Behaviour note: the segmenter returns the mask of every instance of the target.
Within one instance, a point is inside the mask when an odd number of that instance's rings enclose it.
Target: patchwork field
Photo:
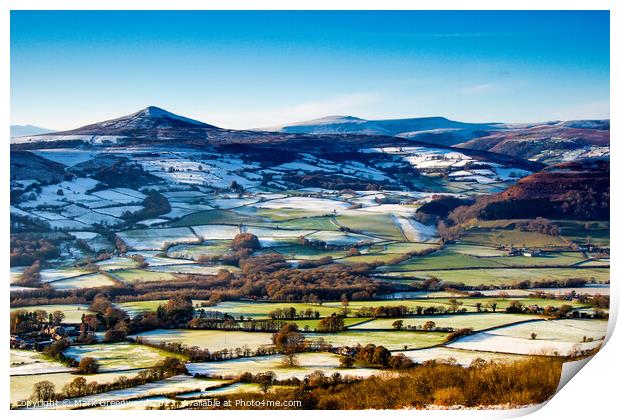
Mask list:
[[[468,269],[416,271],[388,272],[381,273],[382,278],[384,277],[397,280],[401,278],[417,279],[422,280],[430,278],[436,278],[449,283],[461,283],[467,286],[475,287],[482,286],[512,286],[522,281],[529,281],[533,282],[540,281],[566,280],[574,278],[579,278],[594,282],[609,282],[609,268],[584,268],[580,269],[570,268],[517,268],[513,269],[499,268],[488,269]]]
[[[518,325],[497,329],[490,332],[479,333],[464,337],[449,345],[447,347],[479,351],[489,351],[509,353],[537,355],[567,355],[576,350],[594,349],[601,345],[606,331],[606,322],[583,320],[559,320],[557,321],[544,321],[523,325]],[[536,334],[535,339],[531,334]]]
[[[112,372],[120,370],[127,370],[145,368],[151,367],[155,365],[166,357],[173,357],[182,358],[181,356],[163,351],[150,347],[128,343],[116,343],[112,344],[96,344],[76,346],[72,346],[64,352],[65,356],[80,360],[85,357],[92,357],[99,363],[101,372]]]
[[[340,367],[338,356],[330,353],[301,353],[296,356],[298,365],[293,367],[287,366],[282,363],[282,357],[278,355],[238,359],[223,362],[205,363],[192,363],[188,365],[189,372],[193,374],[198,373],[212,375],[233,376],[237,376],[245,372],[256,373],[271,371],[275,373],[276,377],[280,379],[296,378],[301,379],[305,376],[317,370],[319,370],[329,376],[336,372],[345,375],[365,377],[382,373],[377,369],[356,367],[347,369]]]
[[[68,367],[57,361],[38,352],[22,350],[12,349],[10,351],[10,376],[23,375],[32,375],[63,372],[70,372],[75,369]]]
[[[66,323],[80,323],[83,314],[92,314],[93,312],[88,309],[88,305],[85,304],[81,305],[50,305],[28,306],[16,308],[12,308],[11,312],[23,311],[26,312],[32,312],[38,310],[46,311],[49,314],[58,311],[62,312],[65,316],[64,321]]]
[[[452,208],[478,196],[503,191],[530,171],[451,149],[406,144],[401,147],[367,146],[343,157],[341,151],[292,152],[266,158],[262,149],[241,153],[215,148],[132,146],[119,150],[107,143],[97,151],[47,148],[36,155],[72,168],[58,167],[59,182],[40,184],[35,180],[19,180],[11,185],[24,191],[11,207],[12,218],[33,225],[43,236],[32,242],[24,230],[11,239],[11,301],[29,306],[11,308],[11,312],[63,311],[65,324],[80,324],[95,297],[127,312],[127,320],[100,302],[97,317],[88,324],[99,340],[115,325],[131,331],[114,343],[78,344],[76,332],[68,337],[63,355],[78,360],[92,356],[100,365],[99,373],[86,376],[87,381],[107,382],[136,375],[168,357],[183,359],[190,374],[82,398],[99,402],[122,401],[121,409],[142,409],[167,404],[180,409],[197,400],[230,393],[259,391],[258,384],[235,382],[240,374],[273,371],[278,379],[303,378],[314,371],[345,376],[398,375],[397,371],[358,359],[352,368],[341,367],[341,353],[354,352],[357,345],[375,344],[422,364],[431,360],[468,366],[478,359],[500,363],[523,360],[529,355],[563,356],[600,346],[608,328],[606,319],[549,319],[544,308],[570,306],[576,317],[604,318],[609,312],[604,298],[589,299],[586,295],[609,295],[609,221],[555,221],[514,219],[504,220],[469,220],[456,235],[439,222]],[[72,369],[40,352],[12,349],[10,361],[11,402],[29,397],[36,382],[51,380],[58,392],[77,376]],[[281,354],[255,357],[244,351],[273,346],[273,332],[234,331],[246,321],[273,319],[296,324],[312,350],[325,350],[324,343],[340,348],[333,351],[297,353],[295,366],[284,366]],[[41,348],[60,338],[47,330],[46,315],[25,319],[23,315],[11,324],[13,347]],[[108,159],[115,165],[130,164],[146,181],[126,186],[110,185],[82,167],[99,168]],[[154,343],[172,342],[223,353],[222,361],[196,363],[183,356],[133,342],[139,337]],[[322,319],[347,312],[342,332],[316,332]],[[506,313],[506,309],[517,302],[533,314]],[[451,331],[472,328],[472,334],[448,341]],[[184,301],[176,298],[192,297],[194,321]],[[41,305],[37,303],[78,301],[85,304]],[[546,292],[558,299],[534,297],[533,292]],[[222,376],[227,379],[202,379],[192,374]],[[137,316],[147,311],[156,314],[145,319]],[[77,408],[77,399],[66,401],[70,408]],[[41,258],[40,246],[53,257]]]
[[[124,376],[130,378],[140,373],[136,371],[125,372],[121,371],[106,373],[100,373],[89,375],[76,375],[68,372],[58,373],[51,373],[31,375],[13,376],[10,377],[10,399],[12,404],[28,398],[32,393],[34,384],[43,381],[49,381],[53,383],[58,390],[62,390],[63,386],[71,382],[78,376],[83,376],[89,382],[95,381],[99,383],[103,383],[116,381],[119,377]]]
[[[513,323],[524,322],[534,319],[541,319],[537,316],[516,314],[494,313],[489,314],[485,313],[476,314],[473,313],[469,314],[450,315],[430,316],[419,316],[408,318],[399,318],[403,323],[404,328],[411,326],[416,326],[419,330],[428,321],[434,322],[437,328],[443,328],[450,327],[455,329],[468,328],[475,330],[480,330]],[[372,330],[377,329],[394,330],[393,323],[398,319],[378,319],[363,323],[350,327],[350,329],[359,330]]]
[[[234,349],[246,346],[253,350],[262,346],[271,345],[271,333],[254,332],[222,331],[214,330],[179,330],[171,329],[169,330],[153,330],[135,335],[134,337],[140,337],[154,343],[167,342],[176,342],[185,344],[189,346],[196,346],[213,352],[226,349]]]

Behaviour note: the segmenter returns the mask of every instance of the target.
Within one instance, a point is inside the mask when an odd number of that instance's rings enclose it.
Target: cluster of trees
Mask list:
[[[301,407],[292,407],[298,409],[398,409],[415,407],[421,409],[431,406],[453,406],[480,407],[505,404],[513,406],[537,404],[543,403],[555,393],[561,372],[562,361],[552,358],[533,357],[512,363],[500,363],[486,362],[480,359],[476,360],[467,368],[454,363],[438,363],[432,362],[414,366],[394,376],[374,376],[359,380],[353,380],[339,376],[327,377],[323,374],[312,374],[295,387],[277,388],[259,397],[271,401],[286,401],[297,400],[301,401]],[[249,401],[257,398],[257,393],[239,393],[215,398]],[[285,405],[280,405],[282,409],[292,408]]]
[[[260,249],[260,243],[258,237],[251,233],[247,232],[245,233],[241,233],[236,235],[233,239],[231,243],[231,250],[238,251],[242,249],[246,249],[255,250]]]
[[[316,311],[311,308],[307,308],[303,311],[299,311],[294,307],[286,307],[282,308],[279,308],[273,311],[268,314],[271,319],[319,319],[320,315],[319,311]]]
[[[551,316],[559,318],[563,318],[567,317],[572,314],[573,310],[572,306],[567,304],[559,306],[560,307],[550,306],[551,305],[542,308],[537,305],[528,306],[524,306],[521,302],[517,301],[511,301],[506,309],[506,313],[540,314]]]
[[[362,307],[354,313],[356,317],[390,318],[407,316],[422,315],[429,315],[453,313],[454,314],[467,312],[467,308],[461,308],[463,302],[456,299],[450,299],[447,306],[422,306],[408,307],[404,305],[372,307]],[[481,312],[482,303],[478,308],[478,312]],[[496,304],[493,308],[493,311],[495,311]]]
[[[377,346],[373,344],[369,344],[364,346],[358,346],[351,349],[350,353],[340,358],[340,366],[350,368],[357,364],[365,366],[403,370],[412,368],[417,364],[410,359],[402,354],[392,355],[390,351],[383,346]]]
[[[592,305],[598,308],[609,309],[610,305],[610,296],[608,295],[595,294],[595,295],[584,294],[579,296],[578,301],[581,303]]]
[[[135,340],[136,343],[166,351],[172,353],[178,354],[188,358],[191,362],[207,362],[227,360],[244,357],[251,357],[276,354],[279,352],[272,346],[261,346],[254,350],[245,345],[234,348],[228,348],[215,351],[211,351],[195,346],[190,346],[177,342],[159,342],[157,343],[151,342],[144,338],[138,336]]]
[[[345,325],[343,316],[333,314],[320,320],[318,324],[317,331],[320,332],[327,332],[331,333],[336,332],[343,330]]]
[[[180,294],[170,298],[166,304],[158,306],[156,314],[157,314],[157,318],[165,322],[168,322],[174,325],[182,326],[193,318],[194,309],[192,300],[189,296]]]
[[[10,240],[10,266],[24,266],[31,265],[37,261],[45,261],[57,258],[61,255],[58,246],[61,239],[56,239],[44,238],[39,235],[34,234],[27,234],[11,235]]]
[[[100,156],[90,161],[76,165],[71,169],[76,175],[87,176],[99,181],[103,184],[103,188],[110,187],[140,188],[145,185],[158,183],[164,180],[144,170],[140,164],[130,161],[127,157],[113,156],[107,156]]]
[[[149,190],[146,194],[146,196],[142,202],[143,209],[133,212],[124,212],[120,217],[129,223],[133,223],[140,220],[154,218],[160,215],[168,213],[171,211],[171,207],[167,198],[157,191]]]
[[[451,211],[460,206],[471,204],[473,201],[470,199],[464,199],[452,196],[442,195],[434,195],[430,201],[425,203],[419,207],[415,214],[415,218],[421,222],[427,224],[435,224],[440,219],[446,218]]]
[[[518,230],[522,231],[535,232],[548,235],[555,236],[559,235],[559,228],[556,224],[549,220],[545,218],[541,217],[537,217],[534,219],[529,221],[517,222],[515,226]]]
[[[29,400],[37,403],[41,402],[56,401],[63,400],[69,398],[75,398],[116,390],[130,388],[152,382],[156,382],[169,377],[181,374],[187,374],[187,370],[184,363],[176,358],[168,357],[151,368],[141,371],[135,376],[129,379],[125,376],[121,376],[112,382],[99,384],[95,381],[87,382],[86,378],[79,376],[72,381],[63,386],[61,392],[56,392],[56,387],[51,381],[42,381],[34,384],[32,393]],[[80,372],[84,374],[94,372]]]
[[[22,286],[33,287],[37,287],[41,285],[41,273],[40,275],[41,267],[41,261],[37,260],[28,267],[26,267],[20,276],[18,281],[16,283]]]
[[[299,330],[297,323],[288,323],[283,325],[281,329],[276,333],[273,334],[272,338],[272,342],[276,350],[283,355],[282,358],[283,363],[288,366],[293,366],[297,365],[296,353],[300,352],[307,348],[307,347],[304,335]]]
[[[293,173],[287,173],[282,176],[282,181],[292,183],[307,188],[320,188],[330,190],[344,190],[348,189],[358,191],[374,191],[388,189],[393,186],[387,182],[377,181],[369,182],[364,180],[333,174],[326,175],[325,173],[316,172],[314,173],[301,174]]]
[[[368,278],[373,265],[363,264],[345,265],[335,264],[303,270],[289,267],[282,255],[265,255],[248,257],[240,262],[241,272],[234,274],[224,269],[215,275],[184,275],[174,282],[166,281],[158,281],[124,284],[88,289],[62,290],[21,290],[11,292],[11,306],[22,306],[52,304],[77,304],[91,302],[96,295],[104,294],[114,301],[157,300],[168,299],[179,294],[191,296],[195,299],[215,301],[222,299],[232,300],[242,298],[288,301],[317,302],[328,300],[338,300],[344,292],[353,300],[367,300],[378,294],[385,294],[397,291],[398,285]]]
[[[27,311],[17,310],[10,313],[10,334],[20,334],[32,332],[37,332],[42,330],[49,325],[60,325],[65,316],[61,311],[54,311],[49,313],[43,310]]]
[[[87,330],[93,327],[96,329],[100,328],[106,331],[104,337],[104,341],[108,342],[121,341],[125,339],[129,331],[128,325],[129,317],[126,312],[116,306],[104,295],[97,295],[93,300],[89,308],[92,311],[96,312],[95,318],[96,322],[90,316],[82,318],[82,329]]]

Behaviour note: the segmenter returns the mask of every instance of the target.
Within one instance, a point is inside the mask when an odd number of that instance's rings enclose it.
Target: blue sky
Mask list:
[[[13,124],[32,124],[55,129],[66,129],[130,113],[153,104],[177,113],[227,128],[263,127],[331,115],[353,115],[365,118],[395,118],[439,115],[470,122],[528,122],[554,119],[609,118],[609,15],[607,11],[545,12],[366,12],[346,11],[342,12],[88,11],[12,11],[11,16],[11,107]]]

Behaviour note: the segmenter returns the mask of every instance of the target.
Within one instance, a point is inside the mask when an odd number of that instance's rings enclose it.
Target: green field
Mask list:
[[[301,330],[305,330],[306,325],[309,331],[314,331],[318,326],[320,319],[301,319],[299,320],[288,320],[285,322],[292,322],[296,323]],[[349,317],[344,318],[344,322],[345,328],[365,321],[370,320],[370,318],[364,318]]]
[[[210,224],[250,224],[253,222],[260,222],[262,219],[253,216],[241,214],[231,210],[213,209],[215,210],[209,210],[196,212],[183,217],[176,221],[171,223],[170,226],[175,227],[180,227]]]
[[[327,376],[331,376],[333,373],[338,372],[342,375],[358,376],[363,377],[381,373],[378,369],[358,367],[348,369],[344,368],[340,368],[339,359],[337,355],[330,353],[301,353],[296,355],[298,366],[283,366],[281,356],[277,355],[237,359],[227,361],[207,363],[193,363],[188,366],[188,370],[192,373],[198,373],[229,376],[237,376],[245,372],[257,373],[271,371],[275,373],[278,379],[286,379],[294,377],[302,379],[307,375],[317,370],[323,371]]]
[[[49,283],[54,289],[61,290],[69,290],[85,288],[90,288],[108,286],[113,286],[115,283],[111,276],[101,273],[94,273],[92,274],[88,274],[83,276],[67,278],[68,279],[59,280]]]
[[[118,270],[109,274],[121,282],[130,284],[137,282],[162,281],[166,281],[175,280],[176,276],[170,273],[164,272],[157,272],[138,269],[130,269],[126,270]]]
[[[226,254],[231,252],[230,249],[230,240],[211,240],[198,244],[186,244],[176,245],[167,250],[167,256],[173,258],[190,259],[195,260],[202,256],[217,256]]]
[[[212,351],[241,348],[247,345],[250,349],[254,350],[262,346],[271,345],[271,333],[230,331],[216,330],[164,330],[160,329],[146,332],[135,335],[134,338],[139,336],[149,341],[157,343],[162,342],[179,342],[191,346],[195,346]]]
[[[443,343],[446,339],[448,333],[429,332],[389,331],[374,331],[352,330],[335,333],[309,333],[305,334],[307,340],[314,341],[322,339],[326,342],[335,346],[354,346],[358,344],[364,345],[369,344],[382,345],[391,350],[411,349],[429,347]]]
[[[515,221],[494,221],[490,222],[481,222],[480,224],[485,227],[478,227],[465,231],[459,239],[461,243],[472,244],[486,246],[497,246],[504,245],[522,247],[567,247],[571,244],[560,236],[556,236],[546,235],[535,232],[520,231],[515,229],[500,229],[496,227],[502,222],[506,223]],[[486,227],[490,225],[492,222],[494,227]]]
[[[52,313],[56,311],[61,311],[65,315],[64,322],[67,323],[80,323],[83,314],[93,314],[93,312],[88,309],[88,304],[76,305],[47,305],[31,306],[12,308],[11,312],[23,311],[30,312],[37,310],[42,310],[48,313]]]
[[[160,305],[164,305],[168,300],[150,300],[148,301],[141,301],[129,302],[117,303],[116,306],[128,312],[132,317],[136,314],[149,311],[154,313]],[[195,307],[199,307],[202,304],[206,302],[202,300],[194,300],[193,303]]]
[[[384,239],[399,241],[407,241],[399,226],[395,225],[392,214],[368,214],[368,215],[356,213],[355,215],[340,215],[336,217],[337,223],[352,230],[352,231]]]
[[[388,273],[389,276],[395,279],[403,276],[424,279],[435,277],[445,282],[454,283],[462,283],[467,286],[477,287],[482,285],[493,286],[511,286],[518,282],[525,281],[568,280],[566,279],[578,278],[596,282],[605,282],[609,281],[609,269],[605,268],[585,268],[581,269],[573,268],[520,268],[514,269],[497,268],[493,269],[457,270],[408,271]]]
[[[512,314],[500,313],[469,313],[465,314],[430,316],[417,316],[405,318],[398,318],[402,321],[405,328],[409,325],[419,327],[423,326],[427,321],[431,321],[435,323],[437,328],[441,328],[450,327],[455,329],[468,328],[475,330],[480,330],[512,323],[527,321],[533,319],[541,319],[541,316],[531,315]],[[377,329],[394,330],[393,325],[397,318],[384,318],[377,319],[351,327],[350,329],[357,330]]]
[[[609,247],[610,243],[610,226],[609,221],[593,221],[589,222],[573,221],[556,221],[555,223],[559,226],[561,235],[567,239],[579,244],[586,244],[586,242],[590,242],[595,245],[603,247]]]
[[[339,227],[333,223],[331,216],[317,216],[313,217],[304,217],[280,222],[276,225],[281,228],[288,229],[300,229],[323,230],[327,230],[334,231],[339,230]]]

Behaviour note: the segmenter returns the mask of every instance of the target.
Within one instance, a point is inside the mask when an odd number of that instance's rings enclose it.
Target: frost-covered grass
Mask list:
[[[42,310],[48,313],[52,313],[56,311],[61,311],[65,315],[64,322],[69,323],[80,323],[83,314],[93,314],[88,308],[89,304],[68,304],[66,305],[48,305],[28,306],[15,308],[11,308],[11,312],[21,311],[30,312],[38,310]]]
[[[245,345],[253,349],[266,345],[271,345],[271,333],[255,332],[226,331],[220,330],[186,330],[176,329],[166,330],[160,329],[137,334],[133,337],[141,337],[152,342],[178,342],[183,343],[189,346],[196,346],[213,351],[241,348]]]
[[[70,290],[84,288],[90,288],[107,286],[111,286],[115,284],[113,280],[105,274],[97,273],[76,277],[55,281],[51,285],[54,289],[61,290]]]
[[[174,357],[183,359],[183,356],[167,352],[147,346],[129,343],[103,343],[90,345],[72,346],[65,351],[63,355],[79,360],[84,357],[91,357],[95,359],[100,363],[100,372],[108,372],[131,369],[152,367],[162,360],[166,357]]]
[[[236,235],[240,233],[239,227],[232,225],[203,225],[199,226],[193,226],[193,230],[204,240],[228,240],[233,239]]]
[[[130,230],[117,233],[125,243],[131,248],[138,250],[147,250],[162,249],[166,243],[187,243],[196,242],[200,239],[188,228],[163,228],[159,229],[152,229]]]
[[[211,275],[215,275],[221,270],[226,270],[232,272],[239,271],[239,268],[235,266],[225,265],[215,265],[193,264],[185,264],[165,265],[150,268],[149,272],[152,273],[147,281],[152,281],[158,278],[154,273],[161,273],[158,279],[164,279],[169,277],[174,274],[188,274]],[[175,279],[173,275],[170,279]]]
[[[501,328],[484,333],[478,333],[460,339],[453,343],[448,345],[450,347],[471,350],[503,352],[521,354],[555,354],[566,355],[577,349],[585,350],[595,348],[601,345],[607,329],[607,321],[597,320],[575,320],[554,320],[535,322]],[[532,333],[536,333],[536,338],[532,339]],[[584,341],[584,337],[594,341]]]
[[[230,240],[208,240],[200,244],[186,244],[176,245],[169,248],[167,254],[169,256],[176,259],[195,260],[202,256],[216,256],[226,254],[230,252]]]
[[[134,316],[137,314],[149,311],[154,312],[157,310],[158,306],[166,304],[167,300],[149,300],[147,301],[139,301],[131,302],[117,303],[116,306],[126,311],[130,316]],[[193,300],[194,307],[198,307],[207,301],[202,300]]]
[[[341,211],[346,209],[351,206],[345,202],[321,198],[305,197],[289,197],[287,198],[277,199],[254,204],[254,207],[270,209],[298,209],[302,210],[315,211],[319,213],[333,213],[334,211]]]
[[[534,319],[540,319],[540,316],[529,315],[498,313],[467,313],[465,314],[430,316],[418,316],[401,319],[405,328],[409,325],[418,327],[423,326],[426,322],[431,321],[435,323],[437,327],[451,327],[455,329],[468,328],[479,330]],[[379,329],[393,330],[393,323],[397,319],[376,319],[350,328],[356,330]]]
[[[136,371],[126,372],[101,373],[90,375],[76,375],[68,372],[58,373],[53,373],[18,376],[10,376],[10,397],[11,403],[26,399],[32,394],[33,386],[38,382],[45,381],[49,381],[53,383],[57,390],[62,390],[63,386],[78,377],[83,376],[89,382],[95,381],[99,383],[113,382],[121,376],[125,376],[129,378],[133,377],[139,373]]]
[[[469,366],[475,359],[482,359],[486,361],[491,361],[499,363],[507,363],[522,360],[525,356],[515,355],[510,355],[478,351],[472,351],[442,347],[437,347],[433,348],[399,352],[418,363],[423,363],[432,360],[454,362],[463,366]]]
[[[574,319],[561,319],[559,320],[554,320],[516,325],[491,331],[490,334],[497,335],[529,339],[532,333],[537,333],[537,339],[559,341],[571,341],[576,342],[583,341],[583,336],[597,340],[603,339],[607,332],[608,320]]]
[[[586,350],[593,349],[601,345],[602,341],[585,342],[587,343],[571,341],[562,341],[538,339],[533,340],[531,339],[485,333],[477,333],[463,338],[453,343],[447,345],[448,347],[468,350],[498,352],[518,354],[537,355],[567,355],[576,350]]]
[[[299,238],[313,234],[317,230],[286,229],[278,229],[263,227],[248,226],[244,230],[257,236],[262,247],[284,246],[299,243]]]
[[[132,398],[148,397],[154,395],[181,393],[198,389],[203,389],[210,386],[216,386],[225,383],[225,381],[197,379],[187,375],[178,375],[158,381],[130,388],[116,390],[74,399],[64,400],[63,405],[70,407],[79,405],[81,403],[87,403],[91,402],[95,404],[116,401],[120,401]]]
[[[477,257],[500,257],[508,255],[507,251],[498,249],[493,247],[478,245],[454,244],[456,245],[450,245],[449,249],[454,252]]]
[[[519,282],[527,280],[533,282],[547,280],[565,280],[575,278],[605,282],[609,281],[609,268],[587,268],[581,269],[566,267],[568,268],[520,268],[510,269],[498,267],[494,268],[467,270],[444,270],[414,271],[416,270],[398,272],[390,271],[381,274],[396,278],[401,276],[414,277],[420,279],[426,279],[432,277],[437,278],[446,282],[461,283],[473,287],[484,285],[511,286]]]
[[[396,224],[394,219],[391,214],[364,214],[360,211],[355,214],[348,214],[351,212],[345,212],[336,217],[337,222],[341,225],[358,232],[371,236],[377,236],[382,238],[400,241],[406,240],[400,227]]]
[[[40,374],[60,372],[69,372],[75,369],[66,366],[61,363],[46,356],[39,352],[23,350],[11,349],[10,352],[10,375],[23,375]]]
[[[278,253],[283,255],[290,259],[307,260],[316,260],[326,256],[330,256],[335,259],[344,257],[348,254],[348,250],[333,250],[317,248],[301,245],[293,245],[289,246],[279,246],[270,250],[265,250]]]
[[[120,218],[123,214],[127,212],[134,213],[142,210],[145,207],[138,205],[128,205],[126,206],[106,207],[97,209],[96,212]]]
[[[68,279],[74,277],[81,276],[90,272],[72,267],[60,267],[58,268],[54,268],[44,269],[40,271],[41,278],[41,282],[45,283],[59,281],[57,280]]]
[[[129,284],[136,282],[163,281],[167,281],[174,280],[177,278],[171,273],[159,271],[150,271],[138,269],[126,269],[122,270],[119,270],[109,274],[121,282]]]
[[[338,355],[330,353],[301,353],[296,356],[298,365],[292,367],[283,365],[281,356],[277,355],[238,359],[220,362],[196,363],[187,364],[188,369],[192,374],[197,373],[228,376],[237,376],[245,372],[257,373],[271,371],[275,373],[278,379],[283,379],[294,378],[302,379],[307,375],[317,370],[321,370],[328,376],[338,371],[342,375],[365,377],[383,372],[377,369],[357,367],[348,369],[346,368],[340,368]]]
[[[117,270],[130,268],[134,268],[139,264],[131,258],[119,257],[115,256],[105,260],[97,261],[97,266],[106,271],[111,270]]]
[[[368,236],[358,234],[342,232],[324,231],[318,231],[320,232],[313,233],[307,236],[308,240],[322,241],[329,245],[342,246],[351,246],[372,243],[379,240]]]
[[[306,339],[313,341],[323,338],[326,342],[336,346],[354,346],[358,344],[364,345],[369,344],[382,345],[391,350],[413,349],[427,347],[437,345],[443,343],[446,339],[447,333],[429,332],[385,331],[345,330],[337,333],[305,333]]]
[[[127,204],[140,203],[147,196],[137,191],[125,188],[116,188],[112,189],[102,190],[91,193],[91,195],[100,199],[107,200],[122,204]]]

